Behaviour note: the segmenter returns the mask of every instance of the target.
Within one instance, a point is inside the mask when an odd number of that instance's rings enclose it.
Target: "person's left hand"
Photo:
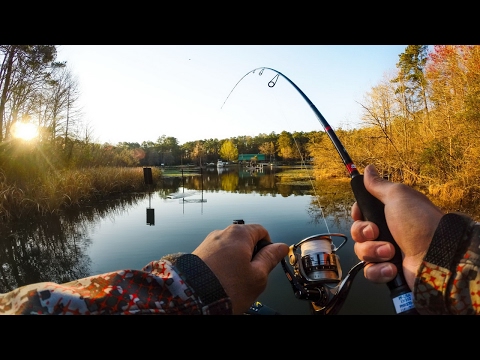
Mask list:
[[[192,253],[200,257],[215,274],[232,302],[233,314],[241,314],[247,311],[265,289],[267,284],[268,275],[274,268],[288,253],[288,245],[283,243],[273,243],[261,249],[252,260],[252,256],[255,246],[259,240],[264,239],[271,242],[268,232],[263,226],[256,224],[233,224],[222,230],[213,230]]]

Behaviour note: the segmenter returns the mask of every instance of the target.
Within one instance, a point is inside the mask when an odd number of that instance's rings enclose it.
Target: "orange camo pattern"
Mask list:
[[[6,294],[0,294],[0,314],[46,314],[69,315],[100,315],[169,314],[204,314],[219,313],[231,311],[229,299],[224,299],[208,306],[203,306],[196,296],[193,290],[188,286],[169,261],[165,260],[151,261],[141,270],[123,270],[97,275],[63,284],[58,284],[47,282],[23,286]]]
[[[454,273],[442,267],[426,262],[423,263],[415,285],[415,308],[422,314],[444,314],[467,315],[476,315],[480,314],[480,274],[478,266],[479,255],[472,251],[468,250],[458,265]]]

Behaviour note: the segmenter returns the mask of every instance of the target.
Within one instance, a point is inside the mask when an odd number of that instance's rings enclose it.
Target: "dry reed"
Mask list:
[[[66,208],[74,206],[80,207],[104,199],[123,193],[129,193],[146,190],[147,186],[144,181],[143,168],[139,167],[132,168],[126,167],[121,168],[113,167],[102,167],[68,170],[52,171],[30,179],[9,179],[4,173],[0,173],[0,218],[4,219],[20,218],[25,216],[50,214],[58,212]],[[157,168],[152,168],[153,179],[161,178],[161,170]]]

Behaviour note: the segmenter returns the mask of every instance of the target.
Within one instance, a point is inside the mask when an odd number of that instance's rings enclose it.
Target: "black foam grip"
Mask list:
[[[397,268],[397,276],[391,281],[386,284],[390,288],[392,298],[411,291],[406,282],[403,271],[402,262],[402,256],[401,251],[398,245],[395,241],[387,225],[384,209],[384,205],[380,200],[376,198],[366,190],[363,180],[363,175],[357,175],[351,179],[351,186],[356,200],[364,219],[375,223],[379,229],[379,233],[378,240],[387,241],[393,244],[395,248],[395,256],[390,260]],[[416,313],[415,309],[412,309],[411,313]]]
[[[264,247],[271,244],[272,243],[264,239],[262,239],[258,241],[255,247],[252,256],[252,260],[256,254]]]

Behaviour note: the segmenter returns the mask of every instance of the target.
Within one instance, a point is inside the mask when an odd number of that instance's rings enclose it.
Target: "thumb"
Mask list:
[[[364,177],[364,183],[366,190],[370,193],[375,197],[384,203],[386,202],[383,200],[387,198],[387,193],[390,187],[390,186],[394,184],[390,182],[379,175],[374,165],[369,165],[365,166]]]
[[[256,263],[257,266],[262,267],[267,274],[270,273],[281,260],[288,255],[289,248],[287,244],[283,243],[272,243],[268,246],[266,246],[259,251],[255,257],[252,262]]]

